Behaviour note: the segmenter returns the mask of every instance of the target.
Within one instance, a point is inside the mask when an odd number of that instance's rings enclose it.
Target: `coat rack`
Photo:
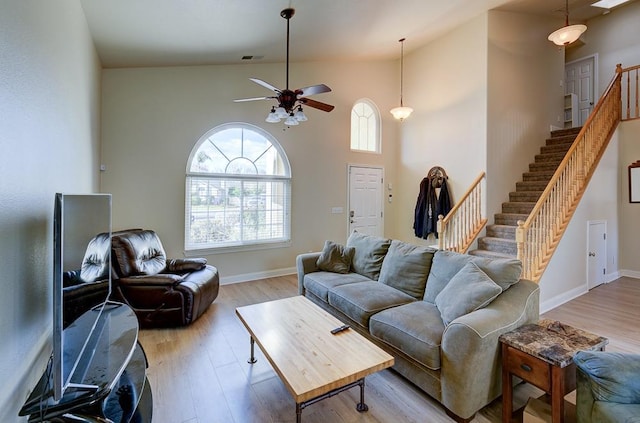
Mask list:
[[[449,179],[448,178],[447,174],[443,167],[438,166],[434,166],[428,171],[427,177],[431,182],[432,188],[441,188],[444,181]]]
[[[447,185],[448,176],[445,170],[439,166],[434,166],[429,171],[426,177],[420,182],[420,189],[416,204],[414,215],[414,223],[413,227],[416,236],[420,238],[427,239],[431,233],[437,238],[437,222],[440,215],[446,216],[451,209],[451,200]]]

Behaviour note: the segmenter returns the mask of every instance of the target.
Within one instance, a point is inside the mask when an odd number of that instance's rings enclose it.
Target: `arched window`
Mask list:
[[[367,99],[360,99],[354,104],[351,114],[351,150],[381,153],[380,130],[380,115],[378,110],[374,103]]]
[[[202,136],[192,150],[187,165],[185,211],[185,250],[251,248],[261,246],[276,246],[290,241],[290,185],[291,175],[289,162],[284,151],[275,138],[260,128],[244,123],[230,123],[215,127]]]

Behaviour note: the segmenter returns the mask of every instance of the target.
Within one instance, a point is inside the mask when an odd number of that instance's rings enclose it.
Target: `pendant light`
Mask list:
[[[576,41],[587,29],[586,25],[580,24],[573,25],[569,25],[569,17],[568,0],[565,0],[565,26],[555,31],[548,36],[548,40],[559,46],[564,46],[572,43]]]
[[[407,107],[403,105],[403,44],[406,38],[403,38],[398,41],[401,43],[401,70],[400,93],[400,106],[392,109],[390,111],[394,118],[398,120],[402,121],[410,116],[413,111],[412,107]]]

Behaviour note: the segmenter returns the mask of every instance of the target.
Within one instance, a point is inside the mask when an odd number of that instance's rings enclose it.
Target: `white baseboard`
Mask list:
[[[540,304],[540,312],[541,314],[553,309],[567,302],[584,294],[588,292],[586,284],[584,286],[578,287],[571,290],[555,297],[551,299],[545,301]]]
[[[237,275],[225,277],[224,276],[220,278],[220,284],[225,285],[246,282],[255,280],[288,275],[294,274],[298,271],[294,266],[289,268],[278,269],[262,272],[257,272]]]
[[[628,277],[638,279],[640,279],[640,273],[639,271],[627,270],[621,270],[618,272],[620,275],[621,276]]]

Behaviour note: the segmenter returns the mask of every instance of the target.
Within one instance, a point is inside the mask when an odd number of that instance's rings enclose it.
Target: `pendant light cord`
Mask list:
[[[400,94],[400,106],[403,107],[403,47],[405,39],[406,38],[403,38],[398,41],[401,43],[401,79],[400,83],[401,87]]]

